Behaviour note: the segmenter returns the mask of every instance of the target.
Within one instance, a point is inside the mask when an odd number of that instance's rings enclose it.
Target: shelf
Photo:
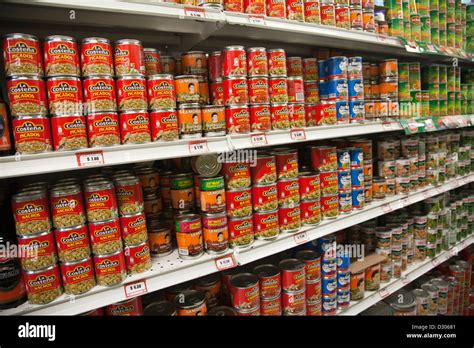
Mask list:
[[[381,200],[372,202],[361,210],[356,210],[349,214],[341,215],[336,219],[330,220],[323,220],[322,223],[316,226],[308,226],[304,227],[296,233],[291,234],[285,233],[280,234],[275,241],[256,241],[249,249],[234,252],[239,265],[243,265],[297,246],[306,242],[320,238],[324,236],[391,212],[464,185],[474,181],[474,173],[464,177],[453,179],[439,186],[423,188],[407,195],[397,195]]]
[[[356,315],[376,304],[421,276],[445,261],[454,256],[474,242],[474,235],[471,235],[447,250],[442,252],[432,259],[427,259],[422,262],[416,262],[410,265],[403,274],[402,278],[396,278],[385,284],[381,284],[382,287],[379,291],[365,292],[365,298],[359,301],[351,301],[349,308],[339,311],[338,315]]]
[[[281,234],[275,241],[256,241],[249,249],[238,251],[230,251],[226,254],[217,256],[205,255],[193,260],[183,260],[179,258],[176,249],[171,255],[157,259],[153,259],[153,269],[145,273],[128,277],[125,284],[145,280],[148,293],[219,271],[216,263],[216,259],[231,257],[233,263],[243,265],[294,247],[298,245],[365,221],[461,186],[474,181],[474,173],[467,176],[451,180],[443,185],[423,189],[406,196],[399,195],[371,203],[364,209],[342,216],[337,219],[324,221],[318,226],[302,228],[297,234]],[[0,311],[0,315],[75,315],[126,299],[124,284],[109,288],[98,286],[87,293],[75,297],[64,295],[49,304],[43,305],[33,305],[26,303],[14,309]]]

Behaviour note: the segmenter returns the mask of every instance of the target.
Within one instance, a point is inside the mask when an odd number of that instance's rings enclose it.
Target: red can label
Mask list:
[[[252,216],[240,219],[230,219],[228,223],[230,236],[230,246],[235,248],[236,247],[244,247],[249,245],[253,242],[254,238],[254,234],[253,221]]]
[[[136,143],[142,143],[149,142],[151,139],[149,119],[149,114],[145,111],[141,112],[129,112],[120,114],[120,127],[121,141],[123,144]]]
[[[13,134],[17,152],[22,153],[37,153],[51,150],[51,142],[52,144],[50,126],[48,118],[44,117],[35,117],[33,118],[13,118],[12,122]]]
[[[278,201],[280,206],[287,206],[292,207],[300,201],[298,179],[292,179],[290,180],[279,180],[277,183],[278,197]]]
[[[279,207],[279,216],[280,230],[283,231],[289,231],[289,232],[297,230],[301,227],[300,212],[300,208],[298,204],[296,207]]]
[[[305,279],[305,270],[303,266],[301,269],[293,270],[282,270],[281,273],[282,288],[284,292],[296,292],[304,290],[306,282]]]
[[[263,297],[260,301],[260,315],[263,316],[281,316],[282,314],[281,298],[279,295],[278,297],[269,299],[264,299]]]
[[[289,151],[287,152],[276,153],[275,157],[276,161],[276,167],[278,175],[278,179],[293,179],[298,177],[298,151]]]
[[[247,64],[246,51],[242,48],[237,49],[224,49],[222,52],[222,74],[224,77],[241,76],[247,76]]]
[[[313,168],[322,171],[332,171],[337,170],[337,156],[336,147],[332,147],[328,146],[326,147],[311,147],[311,156]],[[337,180],[337,174],[336,177]]]
[[[280,295],[281,291],[281,284],[280,273],[278,273],[278,274],[274,276],[264,277],[259,277],[260,293],[260,297],[266,299],[272,299]]]
[[[84,94],[86,106],[85,110],[86,114],[97,112],[110,111],[116,111],[116,100],[115,85],[114,80],[110,77],[90,77],[85,79],[84,80]]]
[[[146,72],[143,49],[141,44],[133,43],[122,43],[116,45],[114,51],[114,64],[115,68],[116,76],[131,75],[144,75]]]
[[[220,214],[218,215],[207,215],[202,216],[202,227],[206,229],[212,229],[221,228],[227,226],[227,218],[225,214],[221,215]]]
[[[252,198],[254,211],[259,212],[265,212],[272,211],[278,208],[278,192],[276,184],[268,184],[270,185],[258,186],[252,186]]]
[[[141,301],[141,297],[135,297],[135,298],[125,301],[107,306],[106,309],[106,316],[138,316],[143,315],[143,310]]]
[[[45,292],[51,292],[56,290],[59,296],[61,289],[61,278],[59,268],[56,264],[55,266],[50,269],[45,270],[40,272],[36,272],[33,274],[23,273],[26,288],[29,300],[32,303],[43,303],[39,295]]]
[[[110,218],[114,218],[117,214],[117,205],[115,193],[112,187],[109,189],[104,189],[84,192],[85,202],[88,220],[90,222],[100,221],[104,220],[104,217]]]
[[[95,114],[87,116],[87,122],[89,145],[90,147],[103,146],[107,146],[116,145],[120,144],[120,136],[118,115],[115,113],[105,113],[103,114]]]
[[[306,0],[304,2],[304,14],[305,22],[320,24],[321,21],[320,16],[320,3],[319,1],[309,0],[310,1]],[[305,74],[305,78],[306,80],[306,76]]]
[[[351,28],[349,7],[347,6],[339,6],[341,7],[336,7],[335,12],[336,27],[347,29]]]
[[[98,75],[114,75],[114,70],[112,58],[112,47],[109,43],[103,42],[87,42],[81,44],[81,55],[82,73],[85,77],[89,76]]]
[[[315,173],[310,175],[299,176],[299,184],[300,194],[301,200],[311,200],[320,198],[320,179],[319,174]]]
[[[301,78],[296,78],[292,77],[294,78],[290,78],[287,80],[288,96],[288,102],[293,103],[302,103],[305,101],[304,92],[304,86],[303,79]]]
[[[24,269],[30,271],[51,266],[53,261],[56,257],[56,253],[55,242],[53,233],[48,232],[48,233],[41,234],[36,236],[31,236],[20,238],[18,238],[18,246],[22,253],[22,264]],[[39,259],[46,257],[50,259],[44,261],[52,262],[48,264],[42,265],[38,268]],[[29,263],[28,260],[32,260],[37,261],[34,265]]]
[[[210,94],[211,104],[214,105],[224,105],[224,95],[223,90],[222,81],[211,81],[210,84]]]
[[[213,52],[213,53],[209,55],[208,59],[209,73],[209,77],[211,81],[215,81],[220,78],[222,77],[222,69],[221,52]]]
[[[144,52],[144,59],[145,65],[146,75],[149,76],[156,74],[161,74],[162,71],[161,66],[161,57],[159,52],[155,50],[149,50],[145,49]]]
[[[3,40],[3,53],[5,65],[5,70],[6,76],[10,76],[24,74],[37,74],[41,76],[43,75],[43,68],[40,44],[36,39],[26,37],[22,38],[14,38],[8,37]]]
[[[127,268],[129,272],[133,274],[136,273],[141,273],[151,268],[151,260],[150,249],[147,241],[139,245],[129,246],[125,247],[125,259]]]
[[[268,104],[270,100],[268,89],[268,77],[252,77],[248,79],[249,91],[249,99],[251,104]]]
[[[257,50],[249,50],[247,54],[248,64],[248,76],[251,77],[266,75],[268,75],[268,64],[267,57],[265,49],[259,49]],[[248,85],[251,85],[250,81]],[[268,85],[268,80],[267,83]]]
[[[59,255],[60,261],[70,261],[77,260],[77,258],[72,255],[77,251],[78,254],[81,249],[85,252],[90,252],[90,248],[89,239],[88,229],[86,225],[83,225],[76,228],[68,230],[62,231],[55,230],[56,244]]]
[[[305,314],[306,310],[305,292],[304,290],[298,293],[289,293],[284,291],[282,294],[282,301],[283,313],[286,315]]]
[[[307,225],[313,225],[318,224],[321,220],[321,208],[320,201],[321,200],[317,199],[313,201],[302,201],[300,205],[301,213],[301,220],[302,224]]]
[[[249,98],[247,79],[244,77],[237,77],[233,78],[223,79],[224,105],[240,104],[248,104]]]
[[[271,156],[266,156],[258,157],[257,155],[256,165],[251,167],[252,181],[254,185],[262,185],[266,184],[275,183],[277,179],[276,161],[275,156],[269,155]]]
[[[116,196],[120,214],[123,215],[132,214],[140,212],[143,210],[143,193],[140,181],[136,180],[138,181],[131,183],[126,183],[116,182]]]
[[[94,255],[94,267],[96,276],[100,285],[100,278],[102,277],[116,275],[121,275],[126,272],[125,260],[123,252],[118,252],[118,253],[107,255]]]
[[[229,107],[225,109],[226,119],[227,131],[229,134],[238,133],[250,133],[250,117],[249,110],[247,106],[238,106],[240,107],[232,106],[234,107]]]
[[[272,50],[267,52],[268,63],[269,69],[269,75],[272,76],[285,76],[287,75],[286,64],[286,55],[284,50]]]
[[[289,109],[287,104],[272,104],[271,107],[271,115],[272,129],[288,129],[290,126],[289,113]]]
[[[152,141],[173,141],[179,139],[179,132],[177,115],[175,109],[168,109],[166,110],[161,110],[151,111],[150,115],[151,135]]]
[[[287,8],[287,18],[291,20],[304,21],[303,2],[303,0],[286,0]]]
[[[316,82],[304,82],[304,92],[305,102],[308,103],[318,103],[319,101],[319,90],[318,83]]]
[[[164,77],[157,78],[153,77],[155,78],[148,79],[147,84],[149,103],[149,108],[151,109],[176,108],[176,99],[175,86],[174,82],[172,78]]]
[[[51,78],[47,80],[47,85],[49,108],[52,115],[65,115],[73,113],[83,113],[82,104],[83,100],[82,85],[79,78],[69,77],[60,77],[56,78]]]
[[[328,4],[324,5],[321,5],[320,8],[321,24],[331,26],[335,26],[335,9],[333,4]]]
[[[317,126],[320,118],[319,116],[320,110],[318,107],[320,105],[314,104],[305,104],[306,124],[309,127],[313,126]]]
[[[271,114],[270,107],[267,103],[266,105],[251,105],[249,108],[250,113],[251,131],[256,132],[260,131],[262,132],[271,131]]]
[[[320,179],[321,191],[322,195],[329,195],[336,194],[338,191],[338,175],[337,171],[332,171],[330,172],[321,172],[320,175]]]
[[[88,282],[93,284],[89,285],[90,286],[95,285],[95,281],[94,268],[93,263],[91,258],[87,258],[81,262],[71,264],[67,264],[61,263],[60,267],[62,276],[62,281],[67,293],[77,293],[74,291],[68,291],[68,287],[69,288],[80,283]],[[81,291],[79,287],[78,291],[84,292],[85,289]]]
[[[312,283],[318,281],[319,283],[319,290],[321,290],[321,285],[320,281],[321,273],[321,258],[319,257],[313,260],[308,260],[302,261],[305,265],[305,271],[307,283],[306,284],[307,289],[310,284],[310,282]],[[322,291],[319,291],[319,297]],[[307,300],[309,301],[310,299],[308,296]]]
[[[83,200],[82,196],[82,192],[76,192],[78,193],[73,193],[57,196],[50,195],[51,211],[55,228],[60,228],[69,227],[80,224],[85,223],[85,213]],[[71,220],[71,217],[74,217],[74,220]]]
[[[226,190],[226,198],[227,212],[228,216],[233,217],[241,217],[248,216],[252,214],[252,196],[250,187],[242,190],[232,191]]]
[[[52,117],[51,122],[54,150],[58,151],[65,150],[69,150],[82,148],[86,148],[88,143],[86,122],[85,116],[78,115],[76,116],[68,116]]]
[[[76,76],[80,76],[79,56],[77,44],[71,41],[57,40],[59,41],[46,41],[44,45],[45,67],[46,76],[71,75]]]
[[[118,107],[120,111],[137,110],[147,109],[148,105],[147,94],[146,82],[144,78],[138,77],[131,78],[119,78],[116,82]]]
[[[232,306],[237,309],[246,310],[252,309],[257,307],[258,309],[260,303],[259,300],[259,285],[257,282],[255,285],[251,285],[245,288],[237,288],[231,285],[230,288]]]
[[[315,58],[304,58],[303,61],[303,77],[305,81],[314,81],[318,80],[318,68],[317,59]]]
[[[320,120],[319,125],[332,125],[337,123],[337,119],[336,104],[335,102],[328,102],[330,103],[325,103],[320,105],[321,109],[320,114]]]
[[[285,77],[274,77],[270,79],[269,83],[270,101],[273,103],[287,103],[288,101],[288,91],[287,78]]]
[[[266,14],[265,9],[265,0],[244,0],[244,12],[248,14],[257,14],[264,15]]]
[[[7,81],[7,86],[10,109],[12,116],[18,116],[30,114],[35,114],[39,113],[43,114],[47,113],[46,91],[45,84],[42,79],[25,77],[17,78],[13,77]]]
[[[307,282],[306,285],[306,300],[307,304],[315,304],[321,301],[321,282],[320,278],[316,278],[318,279],[314,279],[314,282]]]
[[[286,18],[286,4],[285,0],[267,0],[266,3],[267,11],[267,15],[268,17],[281,18]]]
[[[289,110],[290,128],[301,128],[306,126],[305,104],[289,104],[288,107]]]
[[[339,212],[338,209],[338,195],[336,194],[337,195],[322,196],[321,199],[321,213],[324,218],[333,218],[337,217]]]
[[[250,164],[245,162],[239,162],[235,163],[229,162],[224,162],[222,165],[222,173],[224,177],[226,185],[226,189],[237,189],[249,187],[251,185]]]
[[[287,72],[288,76],[293,77],[291,76],[299,77],[303,76],[303,71],[302,58],[300,57],[288,57],[287,60]]]
[[[321,301],[317,301],[319,302],[311,303],[307,303],[306,308],[306,315],[309,316],[320,316],[322,315],[321,308]]]
[[[47,195],[44,196],[29,200],[20,202],[16,202],[12,199],[12,208],[16,225],[16,233],[20,235],[26,235],[45,231],[49,231],[50,227],[49,217],[50,213]]]
[[[255,237],[258,239],[270,239],[276,237],[279,233],[279,228],[278,211],[274,210],[276,211],[270,212],[266,212],[256,213],[253,215],[254,221]]]

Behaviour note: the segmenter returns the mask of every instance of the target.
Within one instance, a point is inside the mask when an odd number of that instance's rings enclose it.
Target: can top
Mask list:
[[[429,284],[425,284],[420,287],[429,294],[431,292],[436,292],[437,294],[438,289],[437,287],[433,285],[428,283]]]
[[[72,194],[76,194],[81,192],[81,187],[77,184],[66,184],[62,185],[53,187],[50,191],[50,196],[53,197],[57,197],[64,196]]]
[[[87,76],[83,79],[86,80],[93,80],[104,79],[108,79],[113,81],[113,77],[109,75],[96,75],[92,76]]]
[[[274,49],[270,49],[266,51],[270,53],[277,52],[281,52],[285,53],[285,50],[284,49],[276,48]]]
[[[275,265],[269,264],[264,264],[262,265],[257,266],[253,269],[253,273],[260,278],[264,278],[276,276],[280,273],[279,269]]]
[[[38,41],[37,37],[33,35],[21,33],[10,33],[3,36],[4,39],[29,39]]]
[[[230,46],[227,46],[223,49],[228,51],[237,50],[245,50],[244,46],[234,45]]]
[[[199,219],[200,221],[200,216],[196,214],[187,214],[189,213],[181,215],[175,217],[176,222],[187,222],[197,220]]]
[[[230,282],[231,286],[235,288],[245,288],[252,287],[258,284],[258,279],[256,275],[249,273],[238,273],[240,274],[236,274],[231,277]]]
[[[35,234],[23,235],[17,235],[18,240],[23,239],[28,240],[26,239],[31,239],[38,238],[38,237],[47,235],[51,233],[50,231],[42,231],[44,232],[33,233]]]
[[[184,52],[182,55],[182,56],[187,55],[196,54],[205,55],[205,52],[203,51],[186,51],[188,52]]]
[[[200,305],[204,303],[205,299],[205,293],[201,291],[197,290],[186,290],[177,294],[177,295],[175,299],[175,305],[179,308],[192,308]]]
[[[207,287],[207,286],[211,286],[217,283],[219,280],[220,279],[219,274],[215,273],[200,278],[195,281],[195,285]]]
[[[313,261],[318,260],[321,256],[321,254],[315,251],[311,250],[300,250],[302,251],[298,251],[295,255],[296,258],[302,261]]]
[[[141,45],[141,41],[134,39],[122,39],[115,41],[115,45],[126,44],[132,44]]]
[[[148,47],[143,49],[144,51],[145,52],[150,52],[157,53],[161,52],[157,49]]]
[[[458,260],[460,261],[456,261],[456,265],[465,270],[472,268],[469,265],[469,263],[463,260]]]
[[[114,182],[119,186],[120,185],[124,185],[137,184],[141,181],[138,178],[132,175],[124,175],[126,176],[122,176],[114,178]]]
[[[236,316],[236,314],[235,310],[229,307],[225,306],[219,306],[210,310],[207,314],[209,316]]]
[[[198,77],[197,75],[180,75],[175,77],[175,80],[188,79],[196,79],[197,81]]]
[[[113,189],[114,186],[112,182],[104,180],[92,180],[94,181],[85,182],[84,185],[84,190],[85,192],[89,192],[99,190],[109,189]]]
[[[412,309],[415,305],[415,299],[412,293],[403,290],[395,293],[388,298],[387,301],[394,309],[399,310],[408,310]],[[399,294],[403,294],[403,296],[399,296]]]
[[[73,261],[61,262],[61,265],[68,266],[80,264],[88,261],[91,262],[91,258],[90,257],[86,257],[86,258],[79,260]]]
[[[108,39],[99,37],[87,37],[89,38],[84,38],[82,41],[83,45],[85,43],[101,43],[110,44],[110,41]]]
[[[140,75],[122,75],[117,77],[117,80],[133,80],[137,79],[145,81],[145,77],[144,77]]]
[[[144,315],[163,316],[172,316],[176,315],[176,307],[172,302],[166,301],[157,301],[159,302],[155,302],[151,303],[144,308]]]
[[[183,104],[180,104],[179,107],[180,111],[182,109],[201,109],[200,104],[196,103],[187,103]]]
[[[38,274],[52,270],[58,267],[58,265],[56,264],[53,265],[43,269],[31,271],[27,271],[23,270],[24,273],[28,275],[31,275]]]
[[[415,289],[412,291],[414,296],[418,298],[423,297],[428,298],[429,296],[428,292],[422,289],[418,289],[420,288],[416,289]]]
[[[30,200],[42,198],[46,198],[47,193],[46,190],[35,190],[31,191],[27,191],[18,193],[12,196],[12,200],[15,202],[22,202]]]
[[[75,44],[76,40],[73,37],[61,35],[50,35],[52,36],[48,36],[45,38],[45,42],[60,41],[74,42]]]
[[[304,269],[304,265],[300,260],[296,259],[286,259],[279,262],[279,266],[281,270],[290,271],[298,271]]]
[[[56,229],[55,228],[55,233],[59,233],[68,232],[76,230],[85,229],[87,230],[87,226],[83,224],[79,225],[70,227],[64,227]]]

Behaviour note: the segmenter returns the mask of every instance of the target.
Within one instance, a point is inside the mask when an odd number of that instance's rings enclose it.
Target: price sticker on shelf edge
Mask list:
[[[207,140],[201,140],[199,141],[191,141],[188,143],[190,155],[191,154],[193,155],[198,154],[210,152],[209,151]]]
[[[233,254],[229,254],[222,257],[216,258],[215,260],[216,268],[220,271],[236,267],[237,263],[235,259]]]
[[[402,284],[406,285],[407,284],[411,282],[411,280],[408,274],[404,276],[401,279]]]
[[[404,197],[406,198],[402,198],[401,203],[402,201],[402,207],[406,207],[410,205],[411,203],[410,198],[408,197]]]
[[[255,15],[251,15],[247,17],[250,24],[265,25],[266,25],[265,20],[263,16]]]
[[[206,17],[205,13],[205,9],[200,7],[186,6],[184,8],[184,12],[186,16],[196,18],[204,18]]]
[[[460,187],[460,182],[456,179],[455,179],[449,183],[450,188],[454,189],[458,187],[459,185]]]
[[[135,297],[146,294],[148,292],[146,284],[146,280],[142,280],[133,283],[127,284],[124,285],[124,287],[126,298],[130,298]]]
[[[382,124],[382,128],[385,130],[391,130],[392,128],[392,123],[388,121],[384,121]]]
[[[437,257],[433,259],[432,262],[431,262],[434,267],[438,266],[441,262],[441,258],[439,257]]]
[[[256,134],[251,134],[250,138],[252,145],[257,146],[264,145],[268,144],[267,139],[265,133],[254,133]]]
[[[381,289],[379,293],[381,298],[384,299],[390,295],[391,294],[386,288],[382,288],[384,289]]]
[[[424,199],[430,198],[431,197],[430,193],[426,190],[424,190],[423,192],[422,190],[422,195]]]
[[[296,245],[299,245],[304,243],[309,242],[309,238],[306,232],[302,232],[297,234],[296,235],[295,233],[294,238]]]
[[[291,139],[297,141],[306,140],[306,134],[304,129],[292,129],[290,132]]]
[[[387,204],[383,204],[381,207],[382,211],[385,213],[389,213],[393,211],[393,210],[390,205],[389,203],[385,203]]]
[[[97,165],[101,165],[105,164],[104,159],[103,152],[101,151],[94,151],[92,152],[88,152],[76,153],[76,157],[77,161],[79,167],[92,166]]]

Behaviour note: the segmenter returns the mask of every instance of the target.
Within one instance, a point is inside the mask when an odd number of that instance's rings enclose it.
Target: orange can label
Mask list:
[[[182,103],[186,103],[199,102],[199,83],[197,78],[180,78],[175,80],[175,86],[177,101]]]
[[[193,232],[176,232],[176,236],[179,256],[185,256],[192,257],[200,255],[203,251],[204,248],[203,243],[203,237],[202,230],[198,230]]]
[[[207,312],[206,302],[203,302],[202,304],[196,307],[190,308],[178,308],[177,311],[178,316],[205,316]]]
[[[216,252],[221,252],[227,250],[229,242],[229,238],[228,229],[226,225],[222,227],[212,228],[203,228],[204,236],[204,243],[207,251]]]
[[[202,124],[204,133],[211,132],[225,132],[226,128],[225,117],[225,111],[224,107],[220,106],[214,107],[206,107],[202,109]]]
[[[201,210],[205,212],[214,213],[220,212],[224,211],[226,206],[225,199],[225,192],[224,188],[216,190],[210,191],[200,191]]]
[[[178,120],[180,131],[180,135],[185,135],[200,134],[202,131],[202,114],[201,110],[198,106],[197,108],[187,109],[179,109],[178,116]]]

